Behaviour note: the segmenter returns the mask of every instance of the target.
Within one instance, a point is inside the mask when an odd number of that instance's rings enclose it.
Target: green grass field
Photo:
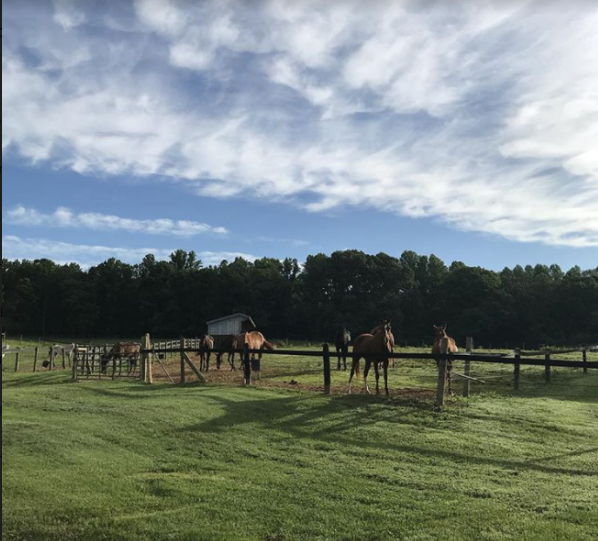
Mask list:
[[[234,378],[224,383],[180,386],[159,382],[152,387],[128,381],[70,382],[66,372],[3,373],[3,536],[7,540],[250,540],[273,541],[310,540],[483,540],[594,541],[598,536],[598,376],[569,370],[547,387],[538,373],[529,374],[521,393],[515,393],[507,383],[478,385],[472,399],[453,398],[442,413],[432,411],[431,402],[400,391],[403,385],[427,387],[427,374],[418,381],[417,367],[398,366],[391,376],[397,391],[390,400],[361,394],[324,396],[318,392],[270,387],[277,378],[318,379],[319,366],[283,368],[289,358],[272,359],[256,388],[240,388]],[[346,382],[346,373],[335,373],[335,381]]]

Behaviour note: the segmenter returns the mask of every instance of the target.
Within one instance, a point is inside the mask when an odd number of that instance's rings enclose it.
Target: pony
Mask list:
[[[441,326],[434,325],[435,332],[435,336],[432,348],[432,354],[437,355],[436,362],[438,369],[440,369],[440,363],[441,359],[439,356],[441,353],[441,343],[444,338],[448,338],[448,353],[457,353],[458,349],[455,340],[447,335],[446,331],[447,327],[447,323]],[[453,395],[451,384],[451,373],[453,365],[451,357],[449,357],[447,361],[447,368],[446,377],[448,385],[448,390],[449,394]]]
[[[388,365],[389,363],[388,354],[392,352],[392,348],[394,343],[394,336],[392,335],[390,321],[385,321],[375,329],[378,329],[374,334],[366,333],[357,337],[354,343],[353,350],[353,361],[349,381],[349,394],[351,391],[351,386],[353,377],[359,370],[359,362],[361,358],[365,358],[364,381],[364,386],[367,393],[370,393],[369,387],[367,383],[367,377],[372,363],[374,364],[376,383],[376,394],[380,394],[379,383],[379,363],[383,363],[385,390],[385,394],[389,396],[388,383]]]
[[[128,368],[127,375],[129,375],[135,370],[139,356],[141,352],[141,344],[133,342],[118,342],[107,353],[101,356],[100,361],[101,372],[105,374],[107,369],[107,366],[110,360],[119,361],[124,358],[128,361]]]
[[[347,358],[349,346],[351,339],[351,333],[344,327],[336,333],[335,340],[335,347],[336,349],[338,362],[337,363],[337,370],[341,370],[341,360],[342,358],[345,372],[347,369]]]
[[[212,336],[205,334],[200,338],[200,369],[207,371],[209,370],[209,364],[212,350],[214,349],[214,340]],[[217,361],[217,368],[221,367]]]

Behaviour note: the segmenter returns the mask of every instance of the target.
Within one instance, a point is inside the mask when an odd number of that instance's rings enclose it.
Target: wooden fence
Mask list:
[[[449,362],[464,361],[464,371],[453,375],[463,380],[463,396],[470,397],[471,383],[481,379],[471,376],[472,362],[513,366],[512,375],[515,389],[520,390],[521,366],[535,366],[544,368],[544,378],[547,384],[552,381],[552,368],[558,367],[576,369],[582,369],[585,374],[591,369],[598,369],[598,361],[588,361],[588,351],[594,350],[592,346],[586,346],[569,350],[558,350],[559,354],[578,352],[583,356],[579,361],[574,361],[555,358],[555,353],[549,350],[524,355],[520,350],[501,354],[475,354],[473,350],[473,338],[467,338],[467,352],[462,354],[448,353],[448,343],[443,343],[443,355],[439,356],[426,353],[393,352],[387,355],[388,359],[420,360],[430,362],[439,360],[436,404],[439,408],[444,404],[446,375]],[[141,351],[146,357],[146,366],[145,373],[151,373],[151,356],[171,355],[181,355],[181,383],[185,383],[185,365],[189,365],[202,381],[206,381],[189,357],[189,353],[201,354],[201,347],[193,347],[193,342],[182,338],[176,341],[155,343],[152,347]],[[321,351],[305,350],[261,350],[235,349],[235,353],[245,355],[253,353],[267,355],[279,355],[322,358],[324,393],[331,394],[331,356],[329,344],[324,343]],[[234,350],[213,349],[211,353],[228,353]],[[244,377],[250,383],[250,378]],[[502,375],[492,377],[506,377]],[[147,377],[141,379],[148,381]],[[543,359],[537,359],[541,355]]]

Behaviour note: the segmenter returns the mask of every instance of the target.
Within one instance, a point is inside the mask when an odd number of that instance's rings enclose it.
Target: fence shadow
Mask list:
[[[594,447],[573,452],[567,455],[558,455],[533,459],[521,459],[489,456],[458,451],[373,440],[367,437],[359,437],[355,430],[384,422],[424,429],[430,427],[435,429],[454,430],[454,426],[446,426],[435,422],[442,415],[431,411],[429,405],[415,408],[411,405],[398,411],[392,401],[357,395],[324,399],[314,406],[313,397],[295,396],[236,401],[220,396],[210,396],[209,399],[221,406],[224,412],[220,417],[184,427],[180,431],[217,433],[256,423],[265,429],[282,431],[294,438],[315,440],[324,445],[342,444],[348,448],[354,447],[360,450],[424,456],[450,464],[454,467],[465,467],[472,464],[496,467],[511,471],[532,471],[550,474],[561,474],[581,476],[598,476],[598,469],[592,470],[551,465],[549,461],[598,452],[598,448]]]

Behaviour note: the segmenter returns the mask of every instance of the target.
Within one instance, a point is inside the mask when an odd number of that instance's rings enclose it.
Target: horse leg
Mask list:
[[[379,370],[379,364],[376,360],[374,363],[375,376],[376,382],[376,394],[378,395],[380,394],[379,383],[379,379],[380,375]]]
[[[386,396],[389,396],[388,381],[388,366],[389,364],[387,359],[385,362],[384,360],[384,376],[385,392]]]
[[[339,351],[340,351],[338,347],[336,347],[337,357],[337,371],[340,371],[341,367],[341,357]]]
[[[452,362],[450,359],[447,363],[447,373],[446,378],[447,376],[448,390],[448,392],[452,397],[453,393],[451,384],[452,380],[451,376],[452,366]]]
[[[356,369],[358,365],[360,358],[358,357],[354,357],[353,360],[350,373],[349,381],[348,394],[351,394],[352,386],[352,381],[353,377],[356,372]]]
[[[366,359],[364,371],[364,386],[365,390],[368,394],[372,394],[367,383],[367,378],[371,365],[372,360]]]

